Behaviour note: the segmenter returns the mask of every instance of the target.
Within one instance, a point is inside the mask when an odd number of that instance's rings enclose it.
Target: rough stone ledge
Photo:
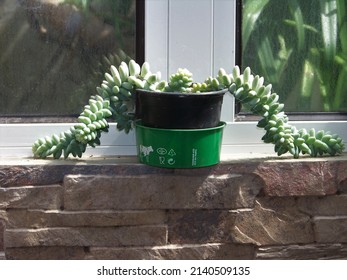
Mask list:
[[[178,175],[194,177],[231,174],[252,174],[260,177],[264,184],[263,194],[271,196],[290,196],[317,195],[322,196],[338,192],[347,194],[347,152],[340,156],[315,158],[303,157],[299,159],[284,157],[262,156],[264,157],[253,158],[248,155],[243,158],[229,158],[217,165],[209,167],[193,169],[165,169],[138,164],[135,158],[103,158],[56,160],[41,160],[25,159],[21,160],[1,159],[0,164],[0,186],[4,188],[14,186],[36,185],[61,184],[65,175],[70,174],[93,175],[129,175],[133,176],[142,175]]]

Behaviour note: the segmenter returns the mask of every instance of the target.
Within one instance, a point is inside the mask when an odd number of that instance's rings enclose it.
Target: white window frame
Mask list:
[[[145,59],[150,62],[153,71],[160,70],[163,77],[167,77],[179,67],[188,68],[194,75],[194,80],[202,80],[209,75],[215,75],[221,66],[230,72],[235,63],[235,26],[236,0],[145,0]],[[228,95],[224,99],[222,114],[222,119],[228,123],[224,131],[222,150],[222,158],[240,154],[262,154],[275,155],[272,144],[265,144],[261,141],[264,131],[256,127],[256,122],[234,122],[234,99]],[[0,124],[0,158],[6,158],[10,157],[21,158],[32,157],[31,146],[36,139],[69,129],[72,123],[36,123],[34,124]],[[136,155],[135,137],[133,130],[127,135],[117,130],[115,124],[111,122],[109,132],[102,135],[101,145],[94,149],[89,146],[83,158],[103,156],[131,156]],[[324,130],[339,134],[347,142],[347,121],[296,121],[290,123],[300,128],[309,128],[313,127],[317,130]]]

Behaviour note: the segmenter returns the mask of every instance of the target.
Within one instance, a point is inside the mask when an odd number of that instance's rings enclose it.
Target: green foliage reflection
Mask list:
[[[273,84],[274,90],[278,91],[282,100],[286,105],[288,111],[334,111],[347,112],[347,5],[346,0],[243,0],[243,27],[242,32],[243,54],[242,65],[251,67],[253,71],[262,75],[268,82]]]

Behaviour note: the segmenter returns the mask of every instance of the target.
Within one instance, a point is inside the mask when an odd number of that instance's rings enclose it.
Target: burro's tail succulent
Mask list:
[[[141,66],[132,60],[127,64],[122,61],[117,69],[113,64],[110,68],[110,73],[105,73],[105,77],[100,86],[96,88],[97,94],[89,99],[88,103],[78,118],[77,123],[68,130],[58,135],[47,136],[39,139],[33,144],[32,149],[34,156],[38,158],[45,158],[52,155],[56,160],[63,155],[65,159],[71,154],[75,157],[81,157],[88,145],[94,147],[100,144],[100,139],[102,132],[107,132],[109,127],[108,118],[117,123],[117,129],[122,130],[128,133],[132,127],[132,123],[134,119],[134,95],[135,89],[148,89],[154,91],[159,90],[167,84],[164,82],[160,82],[160,73],[151,73],[149,64],[146,62]]]
[[[262,117],[257,126],[266,130],[266,132],[262,139],[265,143],[271,143],[275,145],[275,151],[279,156],[288,152],[294,156],[294,158],[298,158],[300,154],[308,154],[314,157],[325,154],[334,155],[342,153],[345,147],[342,138],[335,134],[321,130],[317,132],[313,128],[308,131],[305,129],[298,130],[296,127],[289,124],[287,115],[283,111],[285,105],[279,102],[279,96],[272,92],[272,84],[264,85],[264,78],[257,75],[253,76],[248,66],[241,74],[239,67],[235,66],[231,74],[228,74],[221,68],[218,74],[218,83],[215,84],[215,88],[229,88],[229,92],[234,95],[236,101],[242,102],[242,105],[253,113]]]
[[[252,75],[249,66],[241,73],[239,67],[235,66],[229,75],[223,68],[219,70],[217,77],[209,77],[202,83],[194,83],[190,72],[186,69],[178,69],[177,73],[170,76],[169,82],[160,80],[160,73],[151,73],[149,64],[146,62],[141,66],[132,60],[127,64],[122,61],[118,68],[112,65],[109,73],[105,73],[105,79],[97,89],[97,94],[91,97],[74,125],[68,130],[58,135],[47,136],[39,139],[33,144],[32,149],[35,157],[44,158],[52,155],[56,160],[63,155],[65,159],[70,155],[81,157],[87,146],[95,147],[100,144],[100,139],[102,132],[107,132],[109,127],[108,119],[117,123],[117,129],[128,133],[133,126],[135,105],[134,94],[136,89],[146,89],[151,91],[182,92],[199,93],[217,90],[226,89],[246,108],[252,112],[262,117],[257,126],[266,130],[262,140],[266,143],[274,144],[276,153],[280,155],[290,152],[296,159],[301,154],[308,154],[315,157],[319,155],[327,154],[334,155],[342,153],[345,147],[342,139],[337,135],[328,132],[302,129],[298,130],[295,126],[289,125],[287,116],[283,111],[285,105],[279,102],[279,96],[272,92],[271,84],[265,86],[263,77]]]
[[[179,68],[178,71],[170,76],[170,80],[168,84],[164,89],[165,92],[182,92],[182,93],[190,91],[193,81],[192,77],[192,73],[187,69],[183,68]]]

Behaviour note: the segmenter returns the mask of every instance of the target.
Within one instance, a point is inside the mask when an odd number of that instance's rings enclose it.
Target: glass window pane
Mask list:
[[[347,112],[347,0],[243,0],[242,42],[242,63],[243,67],[250,66],[254,73],[264,76],[266,81],[272,84],[274,90],[280,95],[281,101],[286,104],[286,112]]]
[[[135,57],[136,0],[24,0],[20,1],[4,0],[0,2],[0,108],[0,115],[4,116],[13,115],[67,115],[80,113],[90,96],[96,93],[95,88],[102,82],[104,72],[109,69],[110,64],[116,64],[120,61]]]

